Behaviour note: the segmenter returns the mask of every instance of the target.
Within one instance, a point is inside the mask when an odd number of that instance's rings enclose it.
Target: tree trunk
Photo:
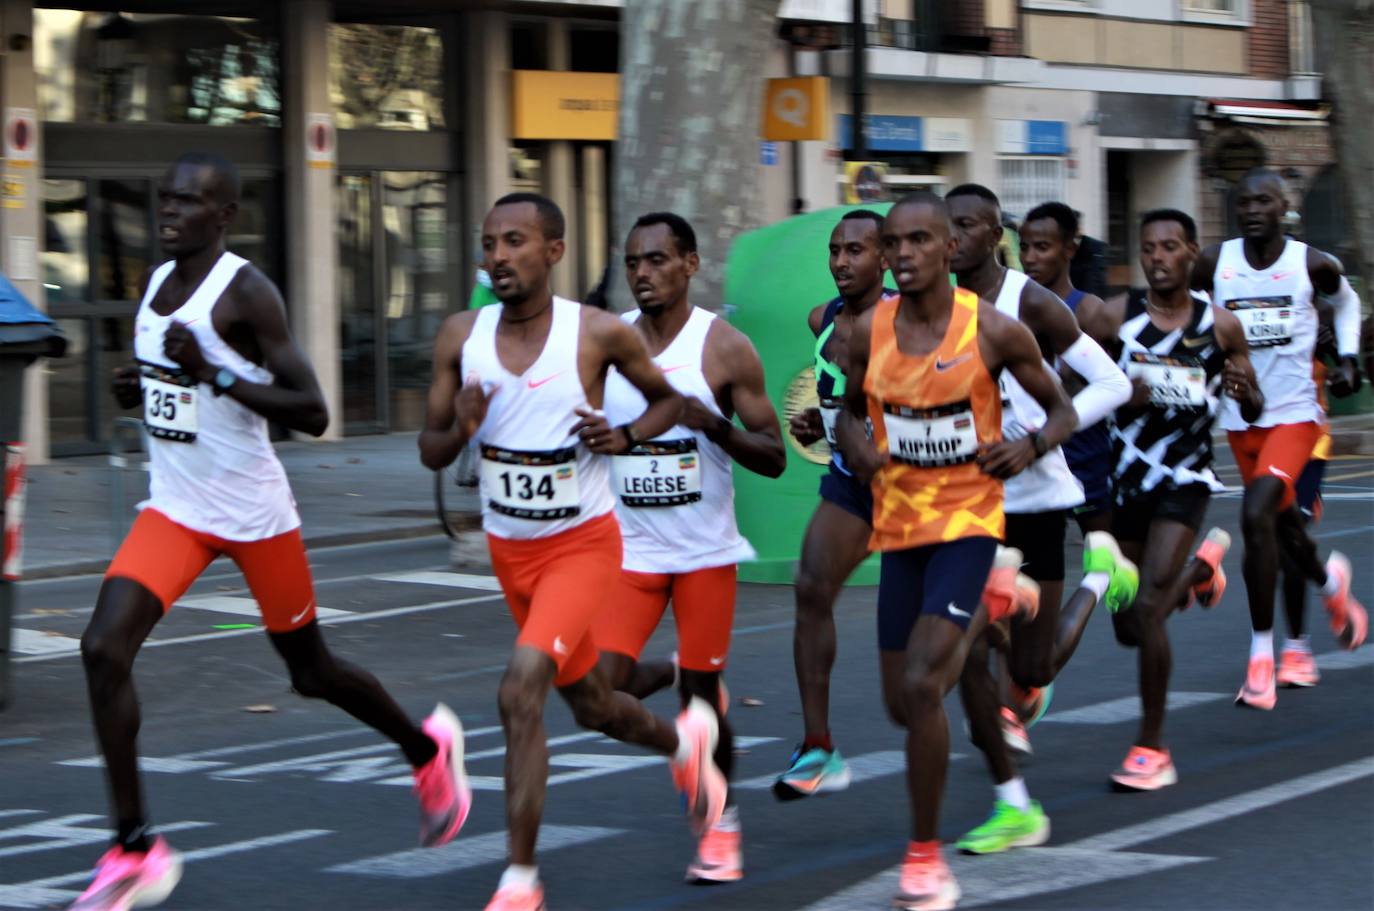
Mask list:
[[[756,193],[759,183],[759,132],[764,63],[773,42],[778,0],[627,0],[621,24],[621,93],[614,179],[613,247],[610,298],[616,310],[630,306],[630,296],[617,264],[627,231],[637,217],[649,211],[670,210],[686,218],[694,226],[703,267],[693,281],[693,303],[717,311],[721,305],[724,260],[731,241],[741,231],[756,224]]]
[[[1374,123],[1374,0],[1311,0],[1316,56],[1324,73],[1324,94],[1332,106],[1331,129],[1337,167],[1347,202],[1345,209],[1359,262],[1346,264],[1350,271],[1358,269],[1368,288],[1374,281],[1374,144],[1370,140],[1370,125]]]

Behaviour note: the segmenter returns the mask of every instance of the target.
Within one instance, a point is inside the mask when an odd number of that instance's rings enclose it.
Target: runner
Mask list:
[[[938,821],[949,756],[948,727],[942,700],[958,678],[969,643],[987,623],[1034,606],[1020,603],[1009,584],[983,596],[1003,529],[1001,476],[1026,466],[1031,455],[1013,442],[1003,442],[997,374],[1009,370],[1048,417],[1034,441],[1040,452],[1058,446],[1073,430],[1075,417],[1069,401],[1046,368],[1031,334],[970,291],[950,288],[949,261],[957,246],[946,203],[929,193],[916,193],[894,204],[883,227],[883,250],[902,294],[866,311],[853,326],[844,408],[836,432],[851,469],[862,480],[873,479],[875,507],[871,548],[883,554],[877,610],[883,698],[893,720],[907,731],[905,755],[914,823],[894,906],[909,909],[952,909],[961,892],[939,850]],[[1021,556],[1009,552],[1014,563],[992,578],[1011,581]],[[875,432],[870,443],[862,421],[871,420]]]
[[[843,757],[833,744],[829,727],[829,683],[837,648],[833,609],[842,585],[869,553],[873,505],[871,488],[856,480],[846,465],[833,431],[846,393],[844,370],[850,332],[854,322],[883,296],[897,293],[883,288],[884,263],[881,247],[882,216],[872,210],[847,211],[835,227],[829,240],[829,268],[840,296],[811,310],[807,324],[816,337],[815,369],[820,409],[807,409],[791,419],[789,430],[804,447],[825,438],[832,454],[819,488],[821,499],[805,531],[795,580],[796,618],[793,641],[794,660],[803,717],[804,737],[772,790],[777,799],[788,800],[846,789],[851,775]]]
[[[1173,611],[1187,608],[1192,594],[1207,608],[1219,602],[1227,581],[1220,565],[1231,540],[1225,531],[1214,527],[1189,561],[1212,491],[1223,489],[1212,472],[1212,431],[1222,381],[1247,420],[1257,419],[1264,407],[1241,324],[1233,314],[1189,293],[1189,276],[1199,252],[1194,219],[1180,211],[1165,209],[1148,212],[1141,221],[1140,264],[1149,285],[1147,293],[1117,299],[1108,304],[1119,316],[1120,363],[1133,379],[1133,399],[1117,411],[1112,433],[1115,458],[1113,530],[1122,552],[1140,566],[1140,588],[1132,604],[1109,605],[1118,642],[1139,649],[1139,679],[1142,713],[1137,737],[1121,766],[1110,776],[1114,789],[1128,791],[1155,790],[1177,782],[1177,771],[1161,738],[1172,659],[1165,621]]]
[[[725,718],[722,674],[726,666],[735,606],[737,562],[754,558],[754,551],[735,526],[731,461],[766,477],[780,477],[787,462],[777,417],[767,396],[760,357],[745,335],[689,300],[689,284],[699,265],[695,232],[687,221],[676,214],[658,211],[638,218],[624,248],[626,277],[640,310],[630,320],[653,358],[686,402],[679,425],[638,445],[612,461],[617,514],[624,530],[624,561],[619,588],[592,628],[602,667],[612,685],[642,697],[680,668],[678,684],[685,707],[695,696],[716,707],[720,737],[714,760],[728,781],[733,765],[733,737]],[[731,794],[720,822],[705,832],[687,872],[688,882],[737,882],[743,875],[738,809]],[[644,397],[615,370],[607,378],[605,409],[611,425],[624,425],[644,412]],[[680,652],[676,663],[637,664],[641,651],[672,601]],[[733,424],[737,414],[744,429]]]
[[[1260,168],[1248,172],[1237,187],[1236,214],[1244,236],[1205,250],[1193,275],[1193,287],[1210,292],[1213,302],[1235,313],[1244,327],[1266,409],[1255,423],[1247,422],[1233,403],[1223,406],[1222,421],[1246,487],[1242,508],[1242,529],[1245,545],[1243,565],[1253,633],[1246,679],[1236,698],[1237,704],[1270,711],[1276,703],[1273,634],[1275,596],[1281,549],[1322,591],[1332,628],[1344,648],[1355,649],[1365,640],[1368,622],[1364,608],[1350,595],[1350,560],[1334,551],[1324,567],[1296,509],[1296,484],[1322,431],[1323,416],[1312,377],[1312,361],[1318,321],[1313,304],[1314,291],[1332,296],[1336,341],[1342,360],[1336,371],[1342,384],[1354,386],[1357,368],[1359,301],[1344,289],[1339,261],[1282,233],[1281,221],[1288,206],[1284,181],[1276,172]]]
[[[396,742],[413,767],[421,808],[421,843],[432,847],[449,842],[463,825],[472,799],[462,767],[463,741],[459,720],[441,704],[418,728],[369,673],[332,655],[317,625],[313,584],[287,477],[268,438],[268,421],[314,436],[324,433],[329,418],[315,374],[289,332],[281,294],[257,268],[225,249],[225,233],[237,212],[240,180],[235,166],[214,153],[188,153],[171,165],[158,188],[159,241],[169,260],[147,274],[134,337],[136,363],[116,369],[113,382],[116,398],[125,409],[142,404],[149,441],[150,494],[108,569],[81,646],[97,737],[105,762],[117,829],[113,845],[98,861],[94,881],[72,906],[79,911],[112,911],[157,904],[169,895],[181,876],[182,857],[150,829],[135,748],[141,715],[130,669],[152,628],[217,556],[227,555],[239,566],[261,611],[269,639],[289,668],[293,690],[305,697],[326,699]]]
[[[1044,691],[1070,657],[1098,600],[1124,604],[1134,594],[1135,569],[1108,549],[1085,549],[1085,577],[1062,613],[1077,624],[1060,632],[1067,510],[1084,502],[1083,490],[1058,447],[1043,445],[1044,414],[1009,375],[1002,375],[1004,435],[1018,471],[1006,471],[1006,545],[1026,555],[1025,573],[1040,586],[1040,608],[1033,620],[1011,621],[1007,659],[1010,700],[1019,705],[1018,712],[1001,711],[1001,699],[989,670],[989,643],[981,638],[972,644],[960,690],[973,741],[984,753],[996,785],[996,799],[991,817],[960,840],[960,848],[971,853],[996,853],[1017,845],[1042,843],[1048,836],[1049,822],[1038,804],[1031,800],[1008,747],[1008,740],[1030,746],[1017,714],[1034,719],[1048,703]],[[1000,203],[988,188],[966,183],[947,195],[958,244],[952,263],[959,286],[970,289],[1031,330],[1045,356],[1055,357],[1087,381],[1073,401],[1080,426],[1091,428],[1127,399],[1131,389],[1124,375],[1096,341],[1080,331],[1073,314],[1057,296],[1023,274],[1000,266],[994,255],[1002,232]]]
[[[419,438],[422,462],[432,470],[448,465],[468,442],[481,446],[481,498],[493,568],[520,632],[497,697],[507,741],[505,787],[511,859],[487,911],[535,911],[545,906],[534,853],[549,769],[542,711],[550,689],[556,686],[580,725],[670,756],[674,778],[699,834],[720,821],[727,785],[712,759],[718,740],[715,713],[695,698],[674,724],[655,718],[635,697],[613,691],[599,670],[590,628],[621,574],[621,540],[604,456],[623,452],[670,429],[681,414],[682,400],[651,360],[634,328],[612,315],[552,295],[548,275],[564,254],[564,218],[556,203],[534,193],[513,193],[499,199],[483,221],[482,246],[499,304],[449,316],[437,336],[425,427]],[[632,420],[612,428],[600,408],[608,369],[613,366],[646,398],[649,406]]]
[[[1277,686],[1294,688],[1315,686],[1320,678],[1306,629],[1307,576],[1286,552],[1281,550],[1283,576],[1282,592],[1289,635],[1282,648],[1276,675]],[[1306,527],[1318,524],[1322,513],[1321,487],[1331,450],[1330,420],[1322,420],[1322,432],[1296,485],[1296,502]],[[1325,296],[1317,300],[1319,326],[1313,365],[1313,380],[1317,389],[1318,400],[1324,415],[1328,410],[1328,362],[1340,363],[1334,333],[1334,310]],[[1331,393],[1341,398],[1358,391],[1360,380],[1357,373],[1354,387],[1338,383]],[[1343,291],[1349,282],[1342,276]]]

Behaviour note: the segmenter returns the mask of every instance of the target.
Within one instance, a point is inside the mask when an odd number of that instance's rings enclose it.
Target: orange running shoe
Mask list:
[[[1276,692],[1273,659],[1268,657],[1250,659],[1246,681],[1235,699],[1236,705],[1243,705],[1262,710],[1272,710],[1276,703]]]
[[[1001,708],[1000,720],[1003,738],[1007,748],[1023,757],[1032,755],[1032,749],[1027,730],[1014,710],[1005,706]]]
[[[893,900],[893,907],[907,911],[946,911],[955,907],[962,893],[955,878],[942,857],[918,858],[908,852],[902,866],[898,893]]]
[[[983,600],[988,609],[988,623],[996,623],[1009,616],[1015,616],[1025,620],[1032,620],[1038,611],[1039,601],[1039,584],[1019,571],[1023,561],[1023,553],[1018,549],[999,546],[983,592]]]
[[[716,765],[713,758],[719,740],[719,731],[716,716],[707,703],[698,697],[694,697],[678,717],[676,727],[680,740],[688,744],[688,757],[680,763],[674,760],[670,765],[675,786],[684,797],[692,830],[700,835],[718,823],[725,806],[727,784],[724,776]]]
[[[1211,528],[1195,554],[1196,558],[1209,565],[1214,573],[1209,580],[1194,587],[1193,592],[1199,604],[1206,608],[1214,607],[1219,603],[1224,593],[1227,582],[1226,575],[1221,565],[1223,559],[1229,549],[1231,542],[1231,536],[1221,528]]]
[[[546,911],[542,885],[537,884],[533,887],[512,885],[499,888],[484,911]]]
[[[741,835],[738,826],[727,832],[719,824],[709,829],[699,841],[696,854],[686,872],[687,883],[708,884],[735,882],[743,878],[741,842]]]
[[[1113,790],[1124,792],[1152,791],[1177,783],[1177,773],[1168,750],[1156,750],[1140,746],[1133,746],[1121,766],[1111,776]]]
[[[1319,681],[1320,675],[1311,652],[1299,649],[1287,648],[1281,652],[1276,678],[1278,686],[1293,688],[1315,686]]]
[[[1349,559],[1339,552],[1332,551],[1325,566],[1328,575],[1335,575],[1338,581],[1338,589],[1335,595],[1325,598],[1325,605],[1330,617],[1330,626],[1342,647],[1348,650],[1354,650],[1364,643],[1368,629],[1368,617],[1364,608],[1350,593],[1352,573]]]

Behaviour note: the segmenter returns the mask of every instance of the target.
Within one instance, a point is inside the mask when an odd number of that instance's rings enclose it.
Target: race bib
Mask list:
[[[1267,297],[1234,299],[1226,301],[1226,308],[1235,314],[1243,326],[1249,347],[1253,349],[1284,346],[1292,341],[1295,312],[1290,296]]]
[[[970,402],[965,401],[929,409],[916,409],[884,403],[883,419],[887,437],[889,455],[893,460],[920,467],[931,468],[971,463],[977,456],[978,440]]]
[[[819,405],[819,409],[822,420],[826,442],[833,449],[837,448],[836,428],[842,405],[842,400],[831,398],[822,398]]]
[[[511,450],[483,445],[480,474],[482,489],[490,507],[499,513],[518,518],[534,520],[552,520],[576,516],[580,510],[575,448],[538,452]]]
[[[191,443],[196,440],[198,428],[197,408],[199,389],[197,381],[181,372],[143,363],[141,381],[144,406],[144,424],[150,436],[170,441]]]
[[[645,442],[636,445],[627,453],[612,459],[612,471],[617,493],[626,507],[668,507],[698,502],[701,498],[701,471],[696,439]]]
[[[1194,359],[1158,356],[1148,352],[1131,352],[1127,372],[1129,377],[1142,379],[1150,389],[1150,404],[1155,407],[1201,408],[1207,405],[1206,375],[1203,366]]]

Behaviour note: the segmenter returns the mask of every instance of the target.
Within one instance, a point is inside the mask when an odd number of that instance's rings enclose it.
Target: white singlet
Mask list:
[[[151,306],[159,289],[175,267],[175,261],[164,262],[152,274],[135,320],[134,355],[141,365],[144,417],[150,452],[150,496],[138,508],[152,507],[183,526],[231,541],[257,541],[298,529],[300,521],[287,477],[269,439],[267,419],[227,395],[215,396],[211,386],[187,377],[163,352],[165,332],[174,319],[188,327],[210,365],[228,369],[246,381],[267,384],[274,379],[270,371],[245,359],[219,336],[213,326],[212,310],[246,260],[226,251],[191,295],[178,309],[166,316],[155,313]]]
[[[496,349],[496,332],[504,306],[497,304],[481,308],[460,356],[464,380],[477,379],[490,396],[486,417],[470,445],[479,446],[480,484],[484,529],[494,536],[513,539],[537,539],[567,531],[614,510],[608,479],[607,458],[590,452],[570,430],[580,419],[574,409],[589,406],[577,365],[582,305],[554,296],[551,323],[543,350],[523,375],[514,376],[501,365]]]
[[[1057,447],[1031,463],[1027,468],[1004,483],[1005,513],[1024,514],[1064,509],[1084,504],[1085,497],[1082,485],[1070,470],[1061,448]],[[1025,391],[1005,367],[998,378],[1003,400],[1003,438],[1009,441],[1027,436],[1044,427],[1046,414],[1038,402]],[[995,306],[999,311],[1013,319],[1020,321],[1021,294],[1029,278],[1023,273],[1007,268]],[[1046,364],[1050,374],[1058,381],[1057,373]]]
[[[613,491],[624,542],[623,568],[646,573],[682,573],[754,559],[755,551],[737,529],[733,500],[732,460],[727,453],[703,434],[679,425],[637,447],[629,454],[612,458]],[[702,370],[706,339],[716,316],[695,306],[684,326],[663,352],[654,358],[673,387],[686,396],[694,396],[716,415],[722,414]],[[612,427],[628,423],[640,416],[648,404],[639,391],[614,369],[606,380],[605,409]],[[636,310],[623,317],[633,323],[641,316]]]
[[[1325,420],[1312,375],[1312,363],[1319,320],[1313,304],[1313,288],[1307,265],[1307,244],[1288,238],[1278,259],[1266,269],[1255,269],[1246,260],[1242,239],[1238,238],[1223,242],[1213,278],[1212,302],[1239,317],[1246,335],[1250,356],[1265,400],[1264,411],[1253,426],[1265,427]],[[1224,430],[1245,430],[1249,425],[1240,415],[1239,406],[1228,396],[1223,401],[1221,420]]]

